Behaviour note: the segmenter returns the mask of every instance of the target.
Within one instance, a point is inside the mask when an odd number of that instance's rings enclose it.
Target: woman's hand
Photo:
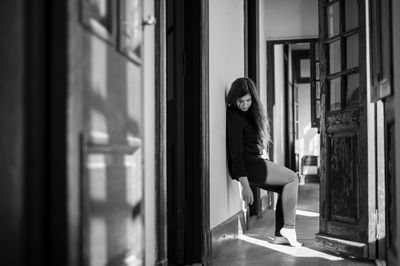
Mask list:
[[[269,160],[269,156],[265,149],[263,149],[263,152],[261,156],[262,159]]]
[[[252,190],[251,189],[248,180],[246,176],[242,177],[240,177],[239,180],[241,184],[242,188],[242,200],[244,200],[246,205],[249,204],[253,204],[254,199]]]

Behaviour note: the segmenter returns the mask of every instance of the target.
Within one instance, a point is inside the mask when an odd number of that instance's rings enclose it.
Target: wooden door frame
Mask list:
[[[274,76],[275,74],[274,63],[275,63],[274,46],[277,44],[282,45],[286,45],[298,43],[312,43],[320,41],[318,38],[304,38],[302,39],[273,40],[266,41],[267,53],[267,112],[270,120],[271,136],[273,140],[273,106],[275,103],[275,80]],[[284,111],[285,109],[284,122],[286,135],[285,138],[285,148],[288,152],[289,146],[289,141],[288,137],[289,131],[288,114],[290,111],[293,112],[293,107],[289,107],[288,102],[288,85],[285,81],[284,97],[285,104]],[[273,160],[273,153],[274,145],[270,143],[270,159]],[[285,166],[290,168],[289,156],[285,156]],[[288,78],[288,70],[286,66],[284,70],[285,80],[289,79]]]
[[[156,61],[155,65],[156,113],[156,135],[155,133],[156,155],[156,219],[156,265],[168,265],[167,239],[167,229],[166,225],[167,217],[167,160],[166,149],[167,145],[166,124],[166,109],[167,105],[166,90],[167,89],[166,80],[166,0],[155,1],[155,8],[157,21],[155,37]],[[209,70],[208,51],[209,35],[209,27],[208,0],[200,0],[201,8],[201,71],[200,100],[201,130],[200,134],[201,140],[201,159],[200,163],[201,167],[201,202],[202,208],[201,212],[202,242],[202,261],[203,265],[211,265],[211,235],[209,219],[210,215],[209,202],[210,202],[209,187],[209,127],[208,123],[209,111],[209,91],[209,82],[208,78]]]
[[[258,93],[260,94],[260,90],[259,86],[260,82],[260,77],[259,70],[260,70],[259,59],[259,0],[244,0],[243,5],[244,3],[244,62],[245,60],[244,69],[244,76],[251,78],[255,82]],[[262,201],[260,192],[260,188],[255,186],[251,186],[252,192],[253,190],[254,200],[253,204],[249,206],[249,212],[246,213],[251,216],[256,216],[261,219],[262,215]]]
[[[156,260],[155,265],[164,266],[168,265],[167,250],[167,160],[166,149],[167,145],[166,122],[166,112],[167,106],[166,87],[166,0],[155,1],[155,14],[157,22],[155,28],[155,97],[156,119],[155,123],[156,127],[155,138],[155,148],[156,152],[155,161],[156,185],[155,189],[156,201]]]
[[[366,5],[365,1],[358,1],[358,27],[346,31],[344,25],[345,15],[342,4],[346,1],[329,2],[318,0],[320,36],[320,49],[321,115],[320,119],[321,137],[320,144],[321,148],[320,157],[320,199],[322,203],[320,207],[320,230],[315,239],[319,244],[337,249],[337,250],[353,256],[375,258],[376,250],[376,184],[375,175],[370,169],[370,156],[357,156],[354,178],[357,201],[352,203],[357,211],[357,218],[352,218],[355,222],[349,223],[343,220],[333,219],[331,213],[332,199],[331,194],[333,190],[331,172],[331,159],[335,152],[331,150],[331,140],[342,135],[351,138],[353,133],[357,138],[355,142],[351,144],[358,155],[366,150],[359,150],[368,146],[368,120],[367,85],[370,81],[367,76],[367,52]],[[329,94],[330,90],[328,85],[331,80],[348,76],[354,73],[359,73],[360,100],[357,107],[345,109],[346,97],[344,92],[346,79],[341,79],[341,105],[339,110],[330,110]],[[347,68],[344,54],[346,47],[342,46],[340,52],[341,68],[333,73],[328,72],[329,63],[328,59],[329,49],[329,44],[338,41],[344,43],[343,39],[357,33],[359,37],[359,61],[357,67]],[[330,38],[326,32],[328,27],[326,10],[329,6],[340,2],[340,31]],[[333,123],[343,117],[350,117],[354,114],[354,123],[349,123],[349,119],[342,119],[349,125],[341,129],[342,123]],[[338,113],[347,111],[346,115],[339,117]]]

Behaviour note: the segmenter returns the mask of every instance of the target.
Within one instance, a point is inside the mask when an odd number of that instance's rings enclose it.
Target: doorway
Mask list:
[[[317,70],[319,62],[315,52],[317,48],[318,39],[306,39],[302,40],[267,41],[268,69],[267,78],[268,82],[267,89],[268,107],[267,111],[274,126],[271,131],[275,143],[282,143],[283,145],[275,145],[271,150],[272,159],[275,157],[276,161],[283,164],[297,173],[301,178],[301,183],[308,181],[318,182],[317,174],[319,150],[319,103],[320,95],[319,75]]]
[[[203,153],[202,134],[203,130],[202,117],[202,84],[201,13],[201,1],[190,1],[176,0],[166,2],[166,57],[167,91],[166,95],[167,106],[167,229],[168,265],[184,265],[202,262],[204,250],[204,218],[204,213],[203,201],[208,199],[203,192],[204,183],[203,178],[204,167],[202,159]]]
[[[284,165],[297,173],[300,180],[298,210],[304,214],[298,217],[304,223],[313,223],[315,227],[315,234],[318,233],[319,225],[319,154],[320,150],[318,121],[319,117],[319,90],[318,59],[316,54],[318,39],[297,39],[281,41],[267,41],[267,70],[267,111],[271,121],[271,133],[273,141],[270,150],[270,157],[273,161]]]

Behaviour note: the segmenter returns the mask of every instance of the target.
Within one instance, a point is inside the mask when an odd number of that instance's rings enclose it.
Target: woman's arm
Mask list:
[[[242,200],[244,200],[246,204],[253,204],[254,199],[253,194],[253,193],[249,184],[248,179],[246,176],[241,176],[243,177],[239,177],[239,182],[241,183],[242,189]]]
[[[239,177],[243,176],[247,176],[247,170],[246,172],[243,156],[243,123],[242,119],[239,115],[234,113],[230,110],[228,110],[227,115],[227,136],[228,154],[230,161],[230,165],[229,165],[231,177],[238,180]]]

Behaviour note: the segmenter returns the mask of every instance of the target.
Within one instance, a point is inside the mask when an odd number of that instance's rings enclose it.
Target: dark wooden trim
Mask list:
[[[266,50],[267,48],[267,105],[267,113],[269,117],[270,128],[270,132],[271,140],[275,139],[274,138],[274,111],[273,113],[275,102],[275,71],[274,64],[275,60],[274,51],[274,44],[267,41]],[[274,158],[274,147],[273,143],[269,143],[268,148],[269,157],[272,162]]]
[[[248,23],[249,16],[248,18],[248,4],[249,6],[248,0],[244,0],[243,3],[243,14],[244,22],[243,20],[244,39],[244,76],[248,77],[249,68],[248,45],[249,47],[248,42],[249,37],[248,28],[249,28]]]
[[[209,0],[201,0],[201,78],[200,97],[201,133],[201,160],[200,164],[201,168],[201,184],[202,206],[201,214],[202,234],[203,237],[202,242],[202,261],[203,265],[211,265],[212,247],[211,243],[210,222],[210,193],[209,184],[210,180],[209,149],[209,59]]]
[[[359,67],[353,67],[355,68],[347,69],[342,70],[344,71],[334,73],[332,74],[328,74],[324,77],[328,80],[329,80],[341,77],[346,76],[359,72]]]
[[[166,146],[167,148],[166,137],[166,53],[166,0],[155,1],[155,14],[157,21],[155,29],[155,89],[156,115],[155,150],[157,151],[155,160],[156,168],[156,236],[156,265],[167,265],[168,256],[167,247],[167,170],[166,172],[167,163]]]
[[[240,211],[215,227],[211,229],[212,243],[212,259],[214,260],[228,247],[230,242],[236,241],[241,232],[246,231],[247,225],[247,219],[245,211]]]
[[[332,0],[330,1],[329,2],[327,1],[326,0],[325,7],[329,7],[327,6],[332,5],[338,2],[341,2],[343,0]]]
[[[288,54],[287,53],[287,47],[289,44],[300,43],[316,43],[320,40],[316,38],[306,38],[304,39],[299,39],[277,40],[270,40],[266,42],[267,44],[267,112],[270,117],[271,136],[273,140],[273,107],[275,99],[274,68],[274,45],[279,44],[284,45],[284,53]],[[289,98],[289,84],[285,82],[284,95],[285,109],[286,111],[284,115],[285,133],[287,144],[285,147],[285,153],[290,154],[289,139],[294,137],[293,134],[290,137],[289,122],[289,112],[294,110],[292,107],[290,111],[289,109],[288,102]],[[288,168],[291,164],[294,168],[296,166],[295,157],[288,155],[290,156],[285,156],[285,164]],[[288,66],[285,66],[284,69],[285,81],[288,81]],[[273,144],[270,144],[269,151],[270,155],[270,159],[273,160]],[[292,118],[294,115],[292,112]],[[294,146],[293,149],[294,152]]]
[[[321,245],[325,247],[330,248],[336,251],[344,254],[347,256],[353,256],[357,258],[366,258],[368,255],[368,246],[366,243],[362,243],[331,237],[330,236],[319,233],[315,235],[315,238],[316,242]]]
[[[278,40],[269,40],[267,41],[267,45],[270,44],[272,45],[277,44],[287,44],[302,43],[306,43],[317,42],[320,40],[317,38],[303,38],[305,39],[298,38],[300,39],[296,39]]]
[[[49,176],[49,131],[48,110],[50,103],[48,98],[49,90],[49,51],[50,47],[48,27],[50,16],[48,0],[35,1],[24,1],[23,10],[18,10],[23,16],[23,31],[18,31],[19,35],[24,35],[24,42],[18,45],[24,46],[24,52],[19,55],[24,61],[25,78],[23,92],[24,97],[20,99],[24,107],[24,121],[23,140],[20,144],[24,144],[23,165],[20,170],[23,175],[24,189],[21,199],[23,206],[19,211],[23,212],[21,234],[23,241],[23,249],[17,251],[24,255],[15,259],[22,261],[22,265],[47,265],[49,258],[47,249],[50,239],[48,227],[44,225],[49,222],[48,197],[50,192],[48,188]],[[18,238],[14,237],[13,241],[7,241],[11,248]],[[12,124],[16,123],[15,117],[7,116]],[[5,264],[11,263],[6,256],[3,260]],[[15,62],[22,61],[17,57],[13,57]],[[7,136],[7,132],[2,130],[3,137]],[[11,102],[13,108],[17,106],[16,102]],[[8,112],[13,110],[2,105]],[[11,256],[19,257],[15,251]],[[15,179],[14,184],[20,182]],[[16,196],[16,190],[12,189]],[[18,72],[15,68],[14,74]],[[17,210],[16,205],[12,205]],[[10,35],[7,40],[10,41]]]
[[[298,83],[311,83],[311,58],[310,54],[311,48],[311,44],[309,50],[296,50],[292,51],[292,65],[293,77],[293,82],[295,81]],[[300,60],[302,60],[303,59],[309,59],[310,61],[310,76],[308,77],[301,77],[301,71]]]
[[[66,265],[71,265],[75,252],[69,244],[71,234],[69,226],[69,212],[68,208],[69,200],[68,190],[67,141],[68,132],[67,128],[68,94],[68,52],[68,1],[58,1],[49,3],[51,16],[49,26],[50,40],[50,58],[49,62],[50,90],[48,94],[50,104],[49,117],[49,142],[50,146],[49,151],[50,155],[48,161],[50,178],[49,183],[50,198],[48,202],[50,214],[49,221],[51,239],[48,251],[50,264],[63,266]]]
[[[259,83],[260,85],[259,64],[259,0],[246,0],[242,3],[244,3],[244,58],[245,56],[244,65],[244,76],[251,78],[255,82],[258,93],[260,94],[260,90]],[[255,215],[260,218],[262,217],[262,202],[260,196],[260,189],[255,186],[250,186],[253,192],[254,198],[254,203],[250,207],[250,214],[251,216]]]
[[[289,84],[289,61],[288,63],[289,57],[289,49],[288,44],[284,44],[284,89],[283,93],[284,103],[284,115],[285,135],[285,166],[293,170],[291,167],[291,143],[290,145],[293,135],[290,133],[293,129],[293,125],[289,122],[290,115],[293,111],[293,106],[289,104],[289,94],[290,90],[289,86],[292,87],[292,84]],[[294,147],[294,142],[293,145]]]

